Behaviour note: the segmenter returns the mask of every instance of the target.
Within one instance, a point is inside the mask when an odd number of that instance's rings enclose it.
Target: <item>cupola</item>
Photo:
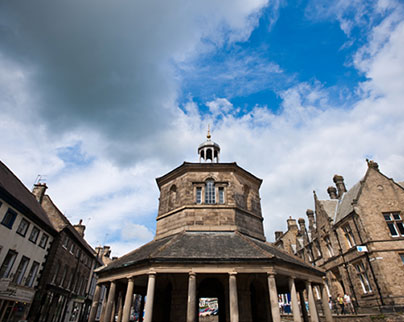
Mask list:
[[[207,140],[203,143],[198,146],[199,162],[208,162],[209,159],[211,161],[209,162],[219,163],[220,146],[216,143],[212,141],[211,142],[211,137],[210,130],[208,127]]]

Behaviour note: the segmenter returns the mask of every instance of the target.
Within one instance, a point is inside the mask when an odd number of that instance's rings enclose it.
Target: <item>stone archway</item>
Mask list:
[[[197,308],[199,308],[199,298],[218,298],[218,322],[226,322],[226,305],[225,292],[224,287],[221,280],[216,278],[211,277],[207,277],[202,280],[198,285],[197,298]],[[199,322],[199,312],[197,312],[198,320]]]
[[[262,285],[264,284],[254,279],[250,284],[250,294],[251,310],[251,314],[252,322],[265,322],[271,320],[268,315],[269,311],[268,302],[269,304],[268,294],[268,290]]]

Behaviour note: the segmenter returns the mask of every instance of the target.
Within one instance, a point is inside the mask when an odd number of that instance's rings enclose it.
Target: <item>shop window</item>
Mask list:
[[[6,278],[8,277],[10,273],[16,258],[18,253],[14,251],[10,250],[9,250],[4,260],[0,269],[0,278]]]
[[[23,218],[22,218],[19,225],[17,229],[17,233],[24,237],[25,237],[27,231],[29,226],[29,222]]]
[[[8,209],[8,210],[4,216],[2,221],[1,223],[5,226],[10,229],[12,229],[12,227],[16,218],[17,214],[16,212],[10,209]]]
[[[404,236],[404,226],[403,221],[399,212],[393,212],[389,213],[383,213],[384,218],[389,229],[391,236],[395,237]]]
[[[22,280],[29,262],[30,261],[28,257],[22,256],[21,260],[19,264],[16,272],[14,275],[14,277],[13,282],[16,284],[21,284]]]
[[[361,263],[355,264],[355,268],[364,293],[368,293],[372,292],[372,290],[368,276],[364,265],[363,262],[359,262]]]
[[[342,227],[346,241],[347,241],[349,248],[351,248],[355,246],[356,245],[354,236],[350,226],[348,224]]]

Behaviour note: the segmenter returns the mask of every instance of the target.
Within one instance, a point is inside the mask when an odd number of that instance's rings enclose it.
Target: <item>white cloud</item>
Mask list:
[[[153,239],[154,235],[155,234],[146,227],[142,225],[131,223],[126,223],[123,228],[121,232],[121,239],[125,241],[129,240],[133,240],[138,241],[144,243],[149,241]]]
[[[226,114],[233,110],[233,106],[227,99],[223,98],[218,98],[213,101],[207,102],[206,105],[208,106],[209,110],[213,115],[214,116],[216,116],[220,114]]]

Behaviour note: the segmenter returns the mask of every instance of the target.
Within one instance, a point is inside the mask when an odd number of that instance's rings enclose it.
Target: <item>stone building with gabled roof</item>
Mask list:
[[[191,322],[198,321],[199,298],[216,298],[218,303],[218,322],[267,321],[281,322],[277,293],[291,293],[294,321],[307,321],[306,305],[300,305],[299,300],[306,290],[309,302],[311,321],[319,321],[312,289],[316,285],[323,289],[323,308],[327,321],[333,321],[328,306],[328,298],[323,285],[324,272],[296,257],[267,243],[264,234],[259,191],[262,181],[235,163],[219,163],[220,146],[212,141],[208,132],[207,141],[200,145],[198,151],[200,163],[185,163],[157,180],[160,193],[156,233],[153,241],[121,257],[98,271],[98,284],[89,321],[93,322],[101,304],[101,320],[105,322],[116,316],[118,322],[128,322],[131,316],[144,316],[144,322]],[[109,288],[107,300],[102,303],[98,299],[102,285]],[[139,312],[134,306],[134,293],[142,298]]]
[[[57,234],[46,214],[29,190],[25,186],[4,163],[0,162],[0,321],[7,321],[12,322],[26,319],[30,307],[33,301],[39,278],[42,274],[44,265],[49,252],[49,247]]]
[[[367,160],[368,168],[364,177],[347,191],[342,177],[335,174],[334,179],[335,187],[331,186],[327,190],[330,200],[320,200],[314,192],[315,217],[313,211],[307,210],[309,226],[306,230],[304,219],[298,219],[301,224],[295,235],[295,239],[289,238],[290,242],[283,240],[280,233],[275,243],[279,248],[294,242],[297,247],[293,253],[310,263],[325,270],[327,275],[327,287],[331,296],[335,299],[338,294],[349,294],[353,301],[355,311],[385,311],[404,310],[404,291],[401,286],[404,278],[404,191],[403,186],[381,173],[376,162]],[[303,245],[297,241],[304,235]],[[286,246],[285,250],[291,249]]]
[[[43,273],[39,283],[39,289],[36,295],[28,317],[29,321],[87,321],[92,301],[92,295],[94,291],[91,286],[94,269],[102,265],[98,260],[95,250],[88,244],[84,238],[85,227],[81,221],[76,225],[72,225],[66,217],[58,208],[46,192],[47,188],[46,184],[42,183],[34,184],[33,193],[37,200],[38,205],[41,205],[50,221],[57,232],[49,252],[48,259],[44,267]]]

